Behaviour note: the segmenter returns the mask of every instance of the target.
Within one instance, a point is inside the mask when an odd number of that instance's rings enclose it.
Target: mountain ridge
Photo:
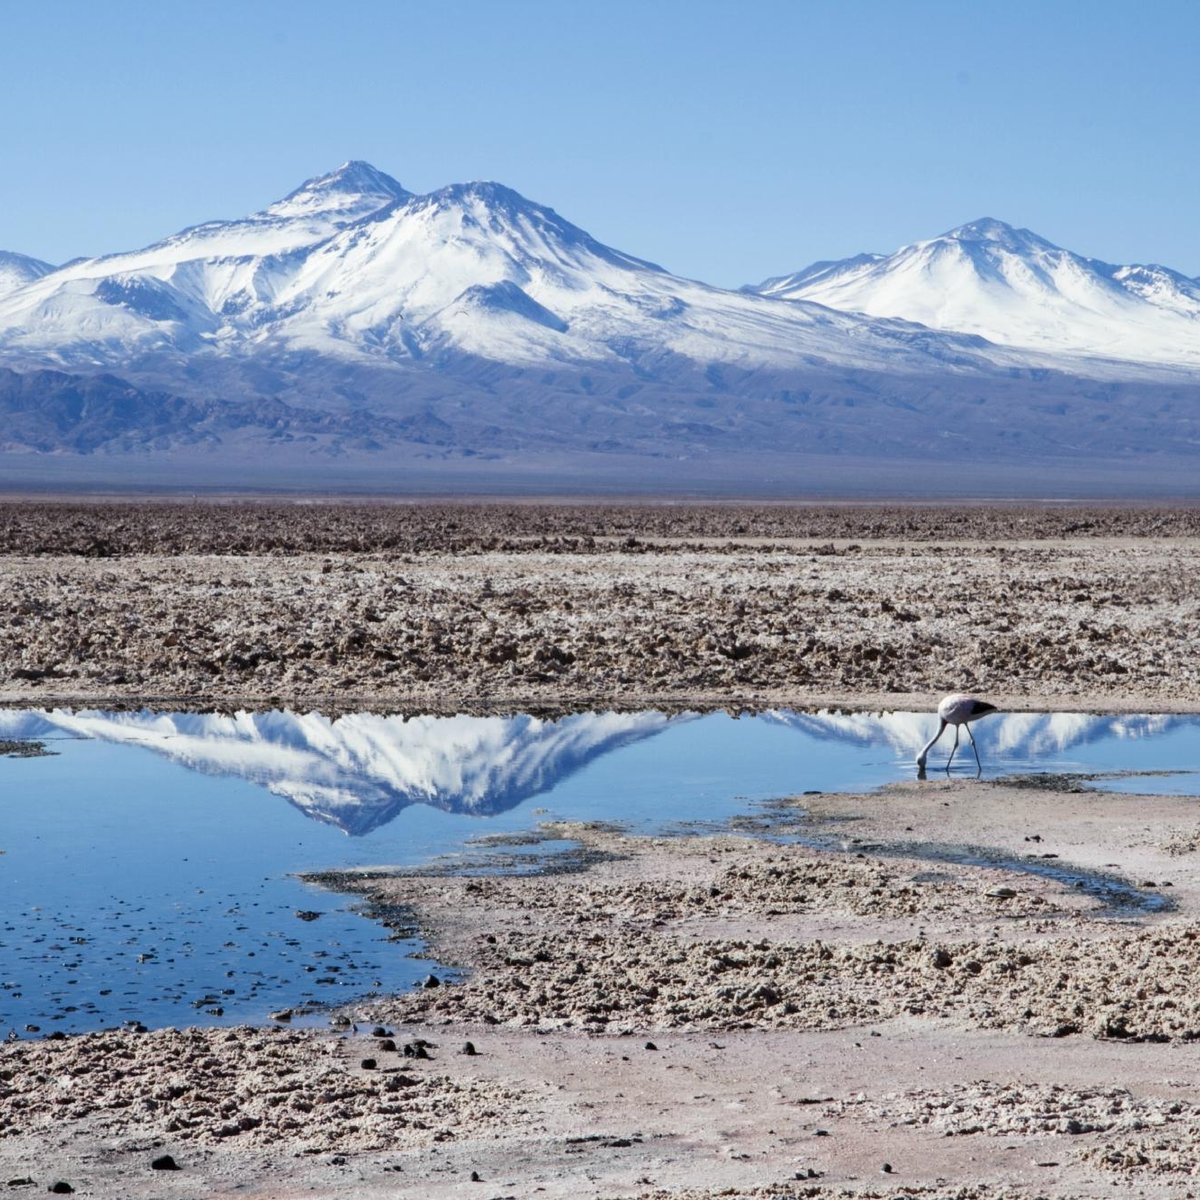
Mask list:
[[[808,301],[876,317],[911,320],[939,330],[977,334],[996,344],[1082,358],[1090,356],[1200,368],[1200,281],[1158,264],[1112,264],[1065,249],[1033,232],[987,216],[885,255],[872,253],[817,263],[792,274],[770,278],[746,290],[779,299]]]
[[[1138,461],[1194,455],[1200,440],[1200,286],[1167,268],[1103,265],[988,217],[913,246],[899,299],[936,295],[938,312],[889,316],[847,310],[853,289],[883,274],[895,282],[897,256],[859,255],[733,292],[672,274],[660,265],[607,246],[551,208],[493,180],[458,183],[417,195],[366,162],[351,160],[244,218],[200,223],[136,250],[49,266],[0,296],[0,405],[11,417],[8,448],[114,457],[202,447],[214,462],[232,445],[262,447],[262,471],[312,455],[364,456],[375,471],[383,454],[397,463],[486,460],[518,475],[537,456],[644,463],[693,462],[699,479],[733,456],[818,456],[920,462],[933,448],[978,461]],[[1024,345],[1020,319],[998,332],[990,308],[969,329],[945,328],[961,289],[993,301],[997,288],[1024,315],[1050,294],[1059,324],[1040,315],[1041,344]],[[1121,310],[1092,312],[1085,334],[1105,330],[1105,346],[1067,336],[1080,325],[1064,282],[1068,274]],[[1152,351],[1140,357],[1110,353],[1121,331]]]

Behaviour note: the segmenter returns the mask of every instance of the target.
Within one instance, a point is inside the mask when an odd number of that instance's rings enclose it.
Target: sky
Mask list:
[[[1169,0],[957,0],[389,0],[203,0],[0,0],[0,248],[55,261],[137,247],[201,220],[245,215],[348,159],[366,159],[417,193],[469,179],[496,179],[551,207],[607,244],[713,284],[735,286],[864,250],[887,251],[986,215],[1030,228],[1062,246],[1113,262],[1158,262],[1200,276],[1200,72],[1200,3]]]

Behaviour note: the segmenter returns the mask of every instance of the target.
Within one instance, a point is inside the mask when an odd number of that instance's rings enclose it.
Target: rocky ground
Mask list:
[[[568,870],[522,875],[375,872],[322,879],[417,921],[461,979],[346,1011],[330,1029],[119,1030],[0,1044],[0,1180],[15,1196],[59,1188],[99,1197],[289,1196],[831,1200],[906,1196],[964,1200],[1196,1195],[1200,1190],[1200,998],[1200,823],[1193,798],[1096,792],[1087,784],[935,777],[866,794],[791,797],[735,829],[667,840],[578,825],[545,830],[582,846]],[[1195,642],[1200,528],[1193,510],[492,506],[11,505],[0,510],[0,668],[9,701],[246,702],[258,698],[380,707],[570,706],[580,700],[737,704],[834,696],[862,705],[970,684],[1025,707],[1200,708]],[[1070,884],[1020,869],[1033,853],[1126,881],[1158,906],[1112,911]],[[1013,865],[982,867],[860,848],[928,844],[992,847]]]
[[[1200,509],[1123,508],[485,505],[10,504],[0,508],[0,699],[12,703],[265,704],[451,710],[496,708],[768,703],[921,704],[952,688],[980,689],[1009,707],[1078,705],[1084,696],[1118,707],[1200,706],[1200,660],[1184,650],[1200,638]]]

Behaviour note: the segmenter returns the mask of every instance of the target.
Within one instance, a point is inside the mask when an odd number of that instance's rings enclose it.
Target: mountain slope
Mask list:
[[[237,443],[252,471],[239,484],[283,468],[303,474],[314,454],[343,457],[349,479],[361,461],[392,485],[410,466],[479,463],[516,476],[538,460],[568,479],[585,458],[609,487],[609,472],[706,480],[725,463],[754,478],[792,479],[791,467],[758,465],[792,456],[924,463],[931,453],[988,463],[1135,462],[1144,473],[1167,456],[1184,475],[1200,444],[1200,361],[1192,362],[1194,310],[1200,302],[1194,282],[1157,268],[1105,268],[996,222],[979,223],[918,247],[924,257],[888,276],[890,260],[871,255],[764,284],[769,295],[711,287],[605,245],[549,208],[497,183],[460,183],[417,196],[368,164],[349,161],[247,218],[200,224],[135,251],[82,260],[28,278],[0,301],[0,410],[9,415],[3,446],[9,450],[114,455],[204,451],[207,472]],[[915,296],[973,305],[996,339],[829,307],[837,292],[882,272],[906,306]],[[1082,310],[1113,344],[1120,333],[1141,337],[1141,359],[1079,347]],[[831,292],[827,304],[789,297],[803,289]],[[1142,315],[1124,324],[1099,302]],[[1053,338],[1054,312],[1076,324]]]
[[[135,379],[142,368],[164,369],[172,360],[193,379],[206,368],[195,356],[272,365],[302,356],[381,366],[419,362],[443,368],[459,358],[522,367],[560,364],[593,365],[669,376],[675,359],[705,368],[715,363],[746,369],[807,369],[818,366],[914,373],[1025,365],[1006,352],[960,336],[933,337],[904,323],[871,321],[808,304],[784,304],[675,277],[659,267],[603,245],[553,211],[493,182],[455,185],[418,197],[365,164],[349,163],[245,220],[202,224],[135,252],[75,262],[0,298],[0,352],[11,362],[88,369],[110,366]]]
[[[55,269],[52,264],[14,252],[0,251],[0,296],[3,296],[42,277]]]
[[[904,248],[889,256],[867,254],[837,262],[820,262],[798,273],[766,280],[751,291],[774,298],[817,302],[840,310],[919,322],[936,329],[977,334],[999,344],[1058,354],[1200,367],[1200,282],[1161,266],[1115,266],[1065,250],[1031,232],[985,218]]]

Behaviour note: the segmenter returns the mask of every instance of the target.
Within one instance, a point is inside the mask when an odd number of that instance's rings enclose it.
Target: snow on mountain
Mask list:
[[[0,299],[0,350],[9,361],[78,368],[113,367],[127,373],[153,355],[159,364],[172,355],[195,377],[199,352],[240,360],[302,355],[384,366],[461,356],[513,366],[592,364],[643,369],[675,356],[693,365],[725,364],[745,369],[810,369],[815,365],[914,373],[1023,365],[1009,353],[955,335],[935,337],[902,323],[871,321],[808,304],[784,304],[672,276],[660,267],[605,246],[552,211],[496,183],[459,184],[417,197],[365,163],[347,163],[245,220],[202,224],[136,252],[74,262]]]
[[[844,311],[915,321],[936,329],[976,334],[998,344],[1061,354],[1200,367],[1200,282],[1161,266],[1116,266],[1064,250],[1032,232],[987,217],[887,255],[864,254],[838,262],[820,262],[796,274],[769,279],[749,290],[774,298],[815,302]]]
[[[5,295],[0,286],[0,346],[11,356],[38,356],[48,365],[89,366],[126,365],[141,356],[163,350],[190,353],[215,345],[229,332],[229,316],[248,307],[246,297],[270,301],[280,264],[330,237],[337,231],[411,195],[397,181],[363,162],[347,162],[331,173],[307,181],[283,199],[244,219],[200,223],[138,251],[77,260]]]
[[[417,802],[455,813],[489,814],[505,811],[549,789],[596,758],[693,718],[659,713],[581,713],[550,721],[526,715],[507,717],[393,717],[362,713],[331,719],[316,713],[271,712],[223,714],[75,711],[10,710],[0,713],[0,733],[7,737],[40,738],[67,735],[140,746],[198,772],[244,779],[288,800],[307,815],[359,837],[395,818],[405,808]]]
[[[52,264],[14,252],[0,251],[0,297],[40,278],[55,269]]]
[[[417,196],[369,164],[349,161],[247,218],[200,224],[138,250],[71,262],[0,294],[0,364],[22,378],[0,377],[0,410],[18,412],[11,448],[110,454],[208,447],[214,464],[238,441],[261,473],[317,455],[387,455],[413,463],[483,460],[521,471],[532,456],[594,456],[603,474],[616,456],[684,462],[743,456],[757,480],[756,454],[923,461],[931,447],[980,460],[1070,459],[1084,464],[1188,458],[1200,442],[1200,284],[1160,267],[1106,267],[997,222],[979,222],[886,258],[870,254],[739,291],[716,289],[605,245],[549,208],[495,182],[459,183]],[[138,436],[137,415],[159,410],[152,438]],[[106,415],[77,436],[93,397]],[[38,387],[47,389],[49,421],[36,413]],[[871,313],[875,302],[900,316]]]

